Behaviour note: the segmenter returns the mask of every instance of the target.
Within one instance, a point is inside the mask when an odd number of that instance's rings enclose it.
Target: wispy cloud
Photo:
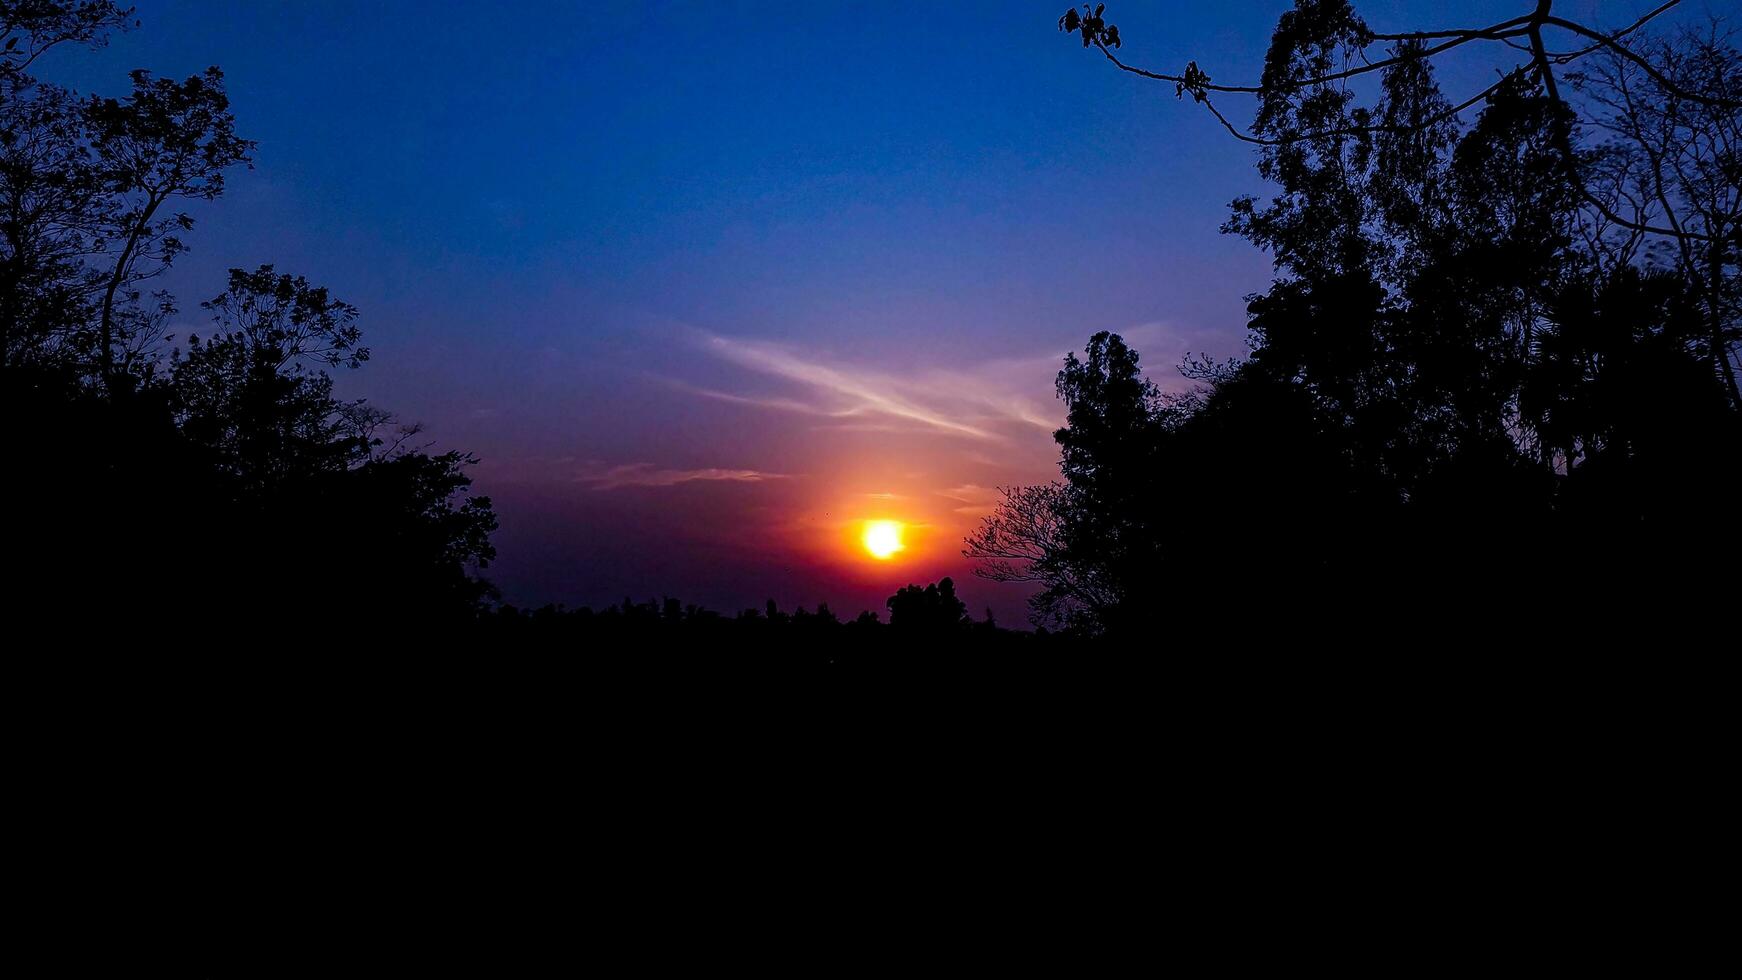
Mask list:
[[[668,487],[697,481],[758,482],[786,478],[786,474],[771,473],[748,469],[705,468],[699,469],[678,469],[662,468],[650,463],[631,463],[614,466],[599,472],[582,474],[575,477],[575,482],[588,484],[595,490],[601,491],[629,487]]]
[[[951,433],[978,439],[994,439],[998,437],[986,429],[960,421],[958,416],[915,396],[911,385],[879,373],[825,364],[772,344],[712,336],[707,339],[708,349],[720,358],[745,368],[801,384],[840,403],[831,407],[806,404],[813,412],[837,417],[875,411]]]
[[[983,516],[992,513],[996,508],[998,497],[996,489],[972,484],[965,484],[938,491],[937,495],[958,504],[952,511],[965,516]]]
[[[832,418],[847,418],[861,414],[861,410],[853,409],[829,411],[796,399],[787,398],[748,396],[697,386],[677,379],[665,378],[666,382],[679,389],[702,397],[730,403]]]
[[[696,394],[719,400],[846,421],[840,426],[856,429],[886,427],[865,417],[877,417],[954,436],[984,441],[1003,441],[1010,426],[1051,430],[1057,423],[1033,394],[1046,391],[1059,359],[1052,356],[1019,360],[993,360],[965,370],[933,371],[910,377],[834,362],[778,344],[703,334],[703,347],[717,358],[740,367],[799,386],[806,392],[802,397],[773,397],[737,394],[672,382]]]
[[[815,429],[830,431],[929,431],[942,436],[992,444],[1050,434],[1063,423],[1063,409],[1053,397],[1053,383],[1064,356],[1064,350],[986,359],[952,368],[931,367],[900,373],[849,363],[789,345],[696,331],[693,335],[704,350],[717,359],[782,384],[772,392],[719,390],[666,377],[672,386],[711,400],[815,417]],[[1228,354],[1228,339],[1215,331],[1189,329],[1161,322],[1128,326],[1122,333],[1143,351],[1146,370],[1165,390],[1180,390],[1188,385],[1173,369],[1188,352],[1203,350]]]

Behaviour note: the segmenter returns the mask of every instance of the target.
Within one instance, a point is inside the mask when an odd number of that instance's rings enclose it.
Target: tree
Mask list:
[[[0,104],[0,369],[38,368],[80,359],[88,338],[103,275],[95,260],[103,251],[110,207],[86,135],[81,102],[73,93],[52,86],[36,86],[28,94],[10,93]]]
[[[1643,226],[1661,224],[1669,233],[1650,236],[1682,279],[1696,284],[1704,311],[1706,352],[1724,379],[1733,405],[1742,406],[1733,356],[1742,340],[1742,280],[1737,271],[1742,249],[1742,169],[1736,156],[1742,141],[1742,60],[1731,41],[1733,35],[1714,22],[1704,30],[1684,28],[1671,38],[1647,38],[1634,50],[1605,48],[1567,78],[1593,104],[1592,128],[1609,138],[1588,154],[1591,184],[1616,209],[1624,209],[1634,217],[1632,233],[1612,243],[1593,238],[1593,251],[1606,246],[1611,264],[1630,264],[1645,237]]]
[[[1637,261],[1648,238],[1672,252],[1677,272],[1703,305],[1707,326],[1701,335],[1680,334],[1688,355],[1705,362],[1727,396],[1731,420],[1742,410],[1734,379],[1737,220],[1742,214],[1742,169],[1734,166],[1734,135],[1742,131],[1742,67],[1720,30],[1653,39],[1641,29],[1676,3],[1666,3],[1607,35],[1553,14],[1550,0],[1519,16],[1487,27],[1388,34],[1372,31],[1344,0],[1302,0],[1280,19],[1258,85],[1217,85],[1194,63],[1178,77],[1131,68],[1112,53],[1122,41],[1098,8],[1060,21],[1126,71],[1172,82],[1259,150],[1259,173],[1282,191],[1266,205],[1242,197],[1226,227],[1270,251],[1284,277],[1251,305],[1255,367],[1305,385],[1326,417],[1349,428],[1355,453],[1412,499],[1453,474],[1515,474],[1522,455],[1547,475],[1566,478],[1588,451],[1542,415],[1544,338],[1571,330],[1553,311],[1576,308],[1571,292],[1600,296]],[[1504,45],[1523,55],[1482,92],[1453,105],[1441,95],[1431,65],[1439,53],[1475,43]],[[1254,94],[1260,104],[1250,132],[1231,127],[1212,102],[1219,93]],[[1713,448],[1729,454],[1731,423],[1683,419],[1683,425],[1718,437]],[[1349,79],[1379,72],[1377,98],[1364,105]],[[1551,30],[1573,36],[1577,50],[1552,51],[1543,38]],[[1591,97],[1585,106],[1569,102],[1563,80]],[[1605,144],[1581,145],[1586,129],[1609,134]],[[1394,45],[1383,57],[1367,53],[1376,44]],[[1480,104],[1473,125],[1460,116]]]
[[[1648,37],[1642,29],[1680,2],[1664,2],[1619,30],[1604,32],[1554,14],[1554,0],[1540,0],[1517,16],[1486,26],[1381,34],[1370,29],[1345,0],[1300,0],[1279,22],[1258,84],[1216,84],[1194,61],[1177,75],[1129,66],[1116,53],[1123,41],[1101,8],[1068,11],[1058,24],[1126,73],[1174,84],[1176,97],[1192,96],[1232,135],[1262,148],[1260,174],[1283,185],[1294,206],[1282,212],[1315,223],[1306,237],[1330,247],[1275,250],[1279,265],[1297,262],[1368,265],[1372,236],[1359,233],[1368,220],[1384,216],[1392,239],[1408,242],[1409,231],[1394,224],[1399,204],[1432,203],[1433,185],[1420,165],[1433,163],[1452,139],[1461,113],[1500,99],[1541,101],[1533,138],[1553,148],[1563,192],[1575,200],[1566,223],[1592,250],[1631,258],[1643,236],[1672,244],[1695,281],[1707,283],[1708,329],[1704,353],[1728,389],[1732,409],[1742,411],[1734,370],[1741,338],[1725,327],[1725,293],[1734,294],[1735,201],[1742,195],[1742,172],[1731,163],[1742,100],[1735,52],[1717,27],[1703,34],[1685,31],[1672,40]],[[1431,60],[1445,52],[1477,44],[1506,49],[1494,84],[1452,105],[1431,82]],[[1401,174],[1422,192],[1415,200],[1380,191],[1367,201],[1339,177],[1376,168],[1382,181]],[[1273,250],[1309,226],[1258,221],[1236,206],[1235,229]],[[1256,95],[1260,106],[1251,132],[1236,127],[1215,105],[1217,95]],[[1363,106],[1349,80],[1381,72],[1379,104]],[[1579,148],[1581,127],[1605,130],[1618,141],[1599,148]],[[1562,82],[1592,96],[1587,106],[1574,104]],[[1369,54],[1375,46],[1390,44],[1390,52]]]
[[[357,310],[300,277],[278,274],[268,265],[250,273],[233,268],[227,292],[201,305],[213,313],[217,331],[205,339],[192,335],[187,352],[173,351],[168,382],[175,394],[178,424],[187,437],[210,452],[214,465],[246,487],[257,490],[344,469],[368,460],[371,441],[362,427],[361,403],[342,404],[333,398],[331,379],[310,364],[357,367],[370,353],[358,345]]]
[[[388,598],[402,615],[415,610],[428,620],[463,615],[492,592],[468,572],[488,565],[495,553],[488,540],[497,523],[487,497],[469,497],[464,468],[476,459],[458,451],[431,456],[404,445],[416,428],[404,429],[391,445],[376,433],[393,421],[360,401],[344,402],[333,397],[333,380],[317,367],[357,367],[370,356],[355,322],[357,310],[303,279],[263,266],[252,272],[231,270],[227,292],[201,305],[213,313],[217,330],[206,339],[191,336],[187,353],[174,352],[167,382],[179,430],[225,481],[224,501],[236,521],[229,536],[245,546],[233,560],[248,562],[255,575],[291,588],[297,579],[334,578],[306,565],[338,563],[354,586]],[[303,561],[288,560],[311,535],[326,547]]]
[[[28,72],[34,62],[51,48],[64,43],[99,45],[105,42],[108,31],[127,29],[135,24],[131,19],[134,8],[121,8],[109,0],[76,0],[72,2],[44,2],[40,0],[0,0],[0,97],[10,97],[15,90],[32,84]]]
[[[295,620],[341,631],[380,626],[445,629],[476,620],[492,589],[475,574],[495,557],[489,538],[497,523],[488,498],[470,495],[469,453],[430,453],[410,442],[418,431],[361,400],[339,400],[326,370],[367,361],[354,308],[304,280],[272,269],[232,270],[225,293],[204,304],[216,328],[173,349],[163,331],[175,299],[143,288],[185,250],[192,219],[174,211],[176,201],[216,199],[231,169],[247,164],[253,143],[237,135],[221,73],[216,67],[179,82],[136,71],[125,99],[88,97],[31,79],[26,70],[44,51],[65,42],[100,44],[106,30],[128,26],[128,11],[98,1],[0,3],[0,414],[9,451],[30,462],[6,489],[8,511],[22,516],[12,558],[33,573],[24,606],[45,617],[76,604],[99,610],[89,621],[122,627],[151,619],[234,639],[267,624]]]
[[[1039,582],[1044,588],[1030,600],[1036,622],[1097,630],[1116,617],[1133,593],[1133,580],[1156,560],[1160,543],[1153,501],[1162,436],[1174,413],[1140,369],[1138,355],[1117,335],[1102,331],[1091,338],[1081,359],[1070,353],[1057,378],[1056,391],[1067,407],[1067,424],[1053,435],[1061,447],[1063,483],[1004,489],[1001,504],[968,540],[963,555],[977,561],[976,574],[999,582]]]
[[[182,82],[154,78],[143,69],[132,72],[134,92],[123,100],[92,98],[85,108],[92,130],[93,150],[109,201],[107,241],[118,245],[105,281],[99,309],[98,336],[99,375],[112,391],[115,385],[116,298],[137,301],[136,285],[163,272],[186,247],[177,233],[191,230],[193,221],[186,213],[162,214],[163,207],[174,199],[214,199],[223,193],[226,170],[248,163],[254,142],[236,136],[220,69],[213,67]]]
[[[1374,33],[1344,0],[1301,0],[1279,20],[1257,85],[1218,84],[1193,61],[1177,76],[1130,67],[1115,53],[1126,41],[1098,7],[1069,11],[1059,22],[1126,72],[1171,83],[1257,151],[1258,173],[1276,193],[1235,200],[1225,228],[1272,253],[1278,278],[1248,302],[1251,356],[1229,366],[1185,365],[1200,387],[1183,399],[1157,403],[1123,355],[1068,361],[1058,389],[1071,407],[1059,488],[1013,491],[967,549],[992,578],[1041,581],[1040,607],[1076,588],[1077,630],[1119,635],[1160,596],[1227,613],[1259,600],[1271,619],[1295,620],[1359,600],[1368,621],[1379,611],[1494,602],[1497,572],[1534,568],[1531,596],[1546,610],[1598,589],[1636,601],[1668,577],[1708,589],[1722,581],[1724,516],[1741,485],[1742,407],[1734,389],[1735,231],[1742,204],[1734,155],[1738,60],[1717,32],[1657,42],[1638,32],[1672,2],[1607,35],[1555,16],[1548,0],[1521,16],[1479,29]],[[1442,94],[1432,66],[1439,53],[1479,42],[1518,52],[1485,90],[1455,103]],[[1235,127],[1214,102],[1226,93],[1255,96],[1258,107],[1250,129]],[[1577,50],[1552,50],[1545,33],[1572,34]],[[1570,102],[1566,81],[1593,101]],[[1581,58],[1594,69],[1562,73]]]
[[[76,325],[87,323],[95,273],[88,261],[104,249],[102,179],[90,150],[90,133],[82,101],[65,88],[40,84],[28,74],[36,60],[56,46],[69,43],[100,47],[109,31],[129,28],[132,11],[108,2],[46,3],[35,0],[0,0],[0,370],[41,359],[53,345],[70,340]]]
[[[415,629],[472,622],[482,611],[485,601],[496,598],[496,589],[476,574],[497,557],[489,537],[499,526],[489,497],[470,495],[471,480],[464,471],[478,459],[459,450],[436,454],[398,450],[328,479],[330,487],[322,502],[324,521],[311,521],[309,525],[328,532],[330,550],[317,572],[330,579],[331,562],[339,564],[351,596],[368,597],[372,605],[357,612],[370,621],[390,619]]]
[[[965,604],[956,595],[953,579],[946,577],[938,582],[924,587],[910,585],[903,587],[887,600],[886,604],[890,614],[890,628],[909,634],[927,636],[937,636],[960,631],[969,622]]]
[[[968,539],[963,555],[976,560],[975,573],[995,581],[1037,583],[1043,587],[1029,600],[1035,625],[1128,641],[1152,635],[1157,607],[1165,603],[1197,608],[1205,617],[1255,591],[1263,593],[1273,615],[1310,601],[1323,585],[1347,574],[1370,544],[1364,527],[1383,523],[1388,510],[1385,489],[1363,486],[1338,433],[1323,426],[1306,391],[1244,365],[1189,361],[1185,369],[1200,385],[1182,396],[1162,397],[1138,372],[1138,356],[1113,335],[1093,337],[1086,361],[1068,356],[1058,389],[1070,406],[1069,424],[1054,436],[1066,448],[1063,483],[1005,489],[1000,504]]]
[[[1078,554],[1067,547],[1062,528],[1067,518],[1065,488],[1056,482],[1042,485],[999,488],[1000,502],[966,541],[962,555],[975,561],[974,574],[998,583],[1037,583],[1042,587],[1029,601],[1036,625],[1090,624],[1100,621],[1113,606],[1115,598],[1092,562],[1078,560]]]
[[[172,299],[161,293],[146,297],[141,285],[163,273],[186,247],[182,236],[194,227],[190,215],[165,210],[177,199],[212,200],[223,193],[226,171],[248,162],[253,143],[236,135],[221,71],[214,67],[180,82],[154,78],[144,70],[132,72],[133,92],[125,98],[80,98],[65,88],[35,83],[23,70],[43,52],[63,42],[101,43],[105,27],[125,25],[129,13],[107,3],[8,3],[0,11],[7,40],[0,131],[0,366],[70,361],[90,368],[103,388],[114,395],[133,372],[150,370],[162,323],[174,311]]]

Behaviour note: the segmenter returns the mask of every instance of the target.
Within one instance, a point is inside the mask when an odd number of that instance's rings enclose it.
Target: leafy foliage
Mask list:
[[[1100,3],[1092,9],[1084,3],[1079,14],[1076,8],[1068,9],[1059,21],[1059,31],[1080,34],[1085,48],[1097,43],[1114,48],[1120,47],[1120,42],[1117,27],[1106,23],[1103,16],[1105,5]]]

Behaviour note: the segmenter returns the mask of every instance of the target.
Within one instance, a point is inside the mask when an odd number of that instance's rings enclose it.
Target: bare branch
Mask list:
[[[1505,30],[1526,21],[1527,17],[1475,31],[1461,32],[1453,40],[1412,54],[1394,56],[1347,70],[1301,80],[1285,86],[1257,86],[1219,85],[1211,83],[1208,76],[1197,69],[1195,61],[1189,65],[1185,75],[1177,76],[1152,72],[1123,63],[1104,43],[1095,42],[1107,59],[1122,70],[1149,79],[1171,82],[1192,93],[1197,101],[1203,101],[1202,92],[1216,92],[1236,94],[1266,94],[1296,90],[1371,73],[1412,59],[1430,57],[1474,40],[1495,40],[1523,35],[1523,29]]]
[[[1233,125],[1213,104],[1207,96],[1200,100],[1223,126],[1238,139],[1256,145],[1277,146],[1338,136],[1386,132],[1405,132],[1424,126],[1433,125],[1455,117],[1461,112],[1488,98],[1509,82],[1527,71],[1528,66],[1518,66],[1498,81],[1454,107],[1412,125],[1390,125],[1378,124],[1337,128],[1277,138],[1258,137],[1243,132]]]
[[[1543,16],[1541,24],[1556,26],[1595,40],[1597,43],[1580,53],[1587,53],[1599,47],[1606,47],[1641,68],[1665,91],[1680,98],[1706,105],[1728,108],[1742,108],[1742,100],[1703,96],[1686,90],[1661,73],[1645,59],[1616,41],[1576,23],[1552,16]],[[1546,52],[1541,55],[1547,57]]]

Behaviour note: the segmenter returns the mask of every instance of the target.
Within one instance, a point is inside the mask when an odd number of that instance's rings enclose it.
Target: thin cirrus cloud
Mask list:
[[[742,482],[753,483],[786,478],[786,474],[771,473],[748,469],[703,468],[699,469],[675,469],[658,467],[650,463],[631,463],[610,467],[600,472],[581,474],[575,478],[576,482],[587,484],[597,491],[602,491],[630,487],[667,487],[694,482]]]
[[[1007,436],[999,430],[1012,426],[1049,430],[1057,423],[1028,399],[1024,389],[1047,386],[1046,366],[1057,361],[992,362],[978,372],[931,372],[916,378],[899,378],[884,372],[831,363],[770,343],[705,335],[704,348],[715,357],[742,368],[805,388],[807,397],[765,397],[744,395],[680,384],[684,388],[705,397],[828,418],[838,426],[856,428],[879,427],[878,418],[972,440],[1003,441]],[[1036,366],[1040,368],[1038,382],[1015,388],[1012,375],[1033,374]]]
[[[937,491],[937,495],[956,504],[951,510],[955,513],[966,516],[983,516],[991,514],[996,509],[999,493],[997,489],[973,484],[965,484]]]
[[[707,398],[731,403],[836,419],[845,419],[862,413],[859,409],[826,410],[798,399],[773,397],[746,396],[694,385],[677,379],[665,378],[665,382],[678,389]]]

